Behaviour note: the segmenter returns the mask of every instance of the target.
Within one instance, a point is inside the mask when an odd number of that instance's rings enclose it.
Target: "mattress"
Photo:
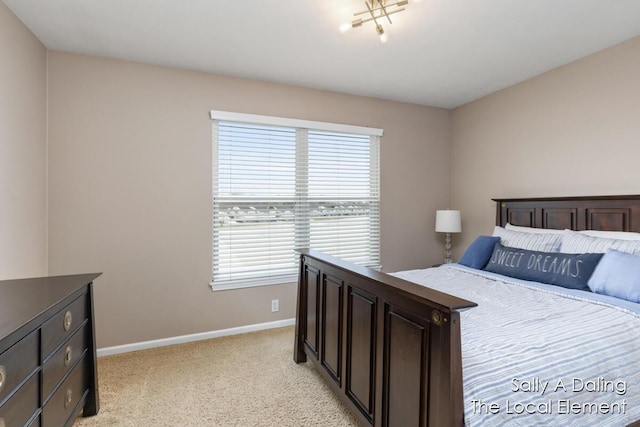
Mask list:
[[[587,292],[519,280],[454,264],[436,268],[398,272],[395,276],[475,302],[479,306],[461,311],[461,328],[465,424],[470,427],[482,426],[624,426],[640,418],[640,305]]]

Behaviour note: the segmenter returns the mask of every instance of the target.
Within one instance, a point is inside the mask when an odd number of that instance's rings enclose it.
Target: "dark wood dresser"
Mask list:
[[[11,280],[0,281],[0,427],[29,426],[57,427],[70,426],[81,411],[84,416],[96,415],[99,409],[93,303],[93,282],[101,273]]]

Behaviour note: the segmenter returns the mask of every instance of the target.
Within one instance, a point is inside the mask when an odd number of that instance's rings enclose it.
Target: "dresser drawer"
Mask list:
[[[42,326],[42,354],[44,360],[59,345],[73,333],[78,326],[82,324],[87,317],[87,296],[83,295],[71,303],[55,315]]]
[[[42,427],[59,427],[64,425],[72,414],[78,403],[83,397],[88,390],[85,381],[85,374],[87,370],[86,358],[83,358],[73,369],[69,375],[46,403],[42,411]]]
[[[42,373],[43,382],[42,395],[42,401],[45,402],[50,394],[58,383],[83,355],[88,347],[87,342],[87,323],[85,322],[82,327],[75,332],[62,346],[45,361]]]
[[[18,389],[0,408],[0,426],[6,427],[23,426],[30,420],[39,407],[39,377],[38,373],[34,373],[23,386]]]
[[[39,364],[39,359],[38,330],[24,338],[0,355],[0,404],[35,370]]]

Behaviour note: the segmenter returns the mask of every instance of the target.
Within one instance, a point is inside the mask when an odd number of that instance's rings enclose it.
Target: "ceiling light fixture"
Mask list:
[[[373,21],[375,25],[375,29],[382,43],[386,43],[388,39],[381,22],[388,21],[389,24],[392,24],[390,15],[406,10],[404,6],[408,4],[410,0],[403,0],[392,3],[390,3],[386,0],[365,0],[365,4],[368,9],[354,14],[355,19],[349,23],[345,23],[340,26],[340,31],[345,32],[353,28],[359,27],[363,24],[367,22]],[[362,15],[368,15],[365,17],[359,17]]]

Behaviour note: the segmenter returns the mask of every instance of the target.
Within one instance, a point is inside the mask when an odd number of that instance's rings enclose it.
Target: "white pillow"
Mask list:
[[[565,230],[562,236],[562,243],[560,248],[560,252],[567,253],[605,253],[611,249],[636,255],[640,255],[640,240],[625,240],[596,237],[589,236],[582,233],[569,230]]]
[[[564,234],[552,233],[534,233],[508,230],[499,226],[495,226],[493,236],[497,236],[501,238],[501,244],[505,246],[522,249],[545,252],[559,252],[559,251]]]
[[[640,240],[640,233],[634,232],[612,231],[588,230],[583,230],[578,232],[582,233],[582,234],[594,237],[606,238],[624,240]]]
[[[505,224],[505,229],[515,231],[542,234],[562,234],[564,230],[556,229],[547,229],[530,227],[516,226],[509,223]],[[640,233],[639,234],[640,237]]]

